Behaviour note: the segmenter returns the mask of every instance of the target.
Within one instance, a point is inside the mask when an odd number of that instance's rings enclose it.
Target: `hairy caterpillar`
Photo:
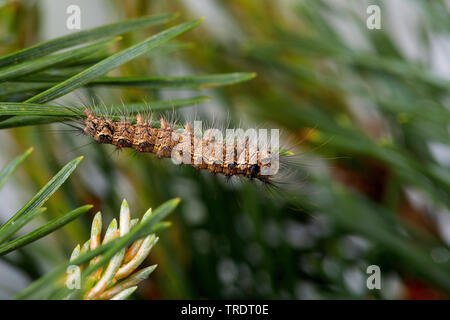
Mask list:
[[[202,137],[195,135],[189,123],[181,130],[177,130],[170,126],[164,118],[160,120],[159,127],[145,121],[139,112],[136,116],[135,121],[127,120],[116,121],[95,115],[91,110],[85,109],[82,131],[99,143],[113,145],[119,148],[130,148],[140,153],[153,153],[159,158],[170,158],[180,164],[187,164],[195,168],[208,171],[214,174],[220,173],[227,177],[238,176],[246,177],[251,180],[256,179],[266,183],[271,183],[270,179],[278,172],[278,144],[268,146],[266,138],[261,142],[253,135],[234,136],[225,143],[211,132]]]

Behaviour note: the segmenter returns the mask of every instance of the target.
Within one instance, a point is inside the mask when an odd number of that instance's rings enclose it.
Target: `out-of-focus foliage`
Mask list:
[[[163,235],[151,258],[159,267],[150,280],[143,283],[137,294],[141,298],[442,298],[450,293],[449,211],[450,176],[447,162],[437,158],[433,150],[448,148],[450,115],[448,105],[449,82],[432,70],[435,38],[449,40],[449,8],[444,1],[402,1],[418,15],[413,29],[421,52],[407,54],[395,34],[387,0],[374,2],[382,8],[382,30],[369,30],[366,26],[366,1],[301,0],[297,1],[243,0],[213,1],[173,0],[168,1],[108,1],[108,10],[121,13],[123,19],[159,12],[179,12],[183,19],[205,16],[205,22],[173,45],[120,67],[119,75],[125,77],[180,76],[236,72],[257,72],[257,77],[249,82],[223,88],[205,89],[212,100],[181,112],[186,119],[212,117],[237,125],[280,128],[298,157],[298,174],[274,193],[249,182],[234,183],[148,156],[136,156],[127,153],[113,154],[110,148],[96,145],[79,148],[87,140],[73,135],[48,132],[48,127],[39,126],[14,129],[1,136],[19,150],[34,145],[39,158],[33,163],[26,163],[27,185],[38,185],[53,170],[75,155],[85,155],[85,167],[67,182],[58,203],[48,204],[63,209],[79,203],[94,203],[105,212],[113,212],[125,196],[138,211],[176,196],[184,200],[173,218],[174,226]],[[36,35],[29,26],[39,7],[22,6],[20,2],[0,7],[0,30],[7,30],[8,40],[2,39],[1,51],[7,53],[29,45]],[[96,84],[83,91],[88,98],[114,104],[183,98],[192,94],[154,86],[133,88],[113,87],[106,83],[99,89]],[[81,223],[65,231],[64,240],[57,250],[68,255],[71,246],[87,237],[87,223]],[[375,264],[382,269],[382,290],[367,290],[366,267]],[[125,35],[123,41],[127,47],[149,36],[141,31]],[[26,271],[32,280],[43,273],[37,266]],[[64,103],[76,103],[76,98],[65,97]],[[24,259],[37,259],[28,252],[23,252]],[[17,261],[18,270],[24,266]],[[74,74],[71,70],[63,78]]]

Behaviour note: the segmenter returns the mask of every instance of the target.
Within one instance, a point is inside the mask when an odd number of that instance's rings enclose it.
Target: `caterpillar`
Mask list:
[[[271,135],[271,144],[268,143],[266,137],[259,142],[255,134],[241,133],[233,136],[224,143],[223,139],[217,138],[217,134],[210,130],[202,138],[194,133],[189,122],[181,130],[169,125],[165,118],[160,119],[158,126],[146,121],[139,112],[133,122],[130,118],[117,121],[96,115],[90,109],[84,109],[84,114],[82,132],[101,144],[111,144],[120,149],[130,148],[139,153],[153,153],[159,158],[170,158],[176,163],[189,165],[200,170],[206,170],[214,174],[222,174],[229,178],[233,176],[245,177],[251,180],[256,179],[267,184],[271,184],[271,178],[278,172],[278,136]]]

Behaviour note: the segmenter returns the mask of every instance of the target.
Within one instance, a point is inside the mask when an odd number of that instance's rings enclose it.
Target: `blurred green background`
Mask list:
[[[114,151],[112,147],[89,144],[89,138],[64,132],[64,125],[33,126],[0,131],[0,166],[33,145],[35,151],[0,193],[0,216],[3,221],[19,208],[65,164],[76,156],[86,156],[78,169],[48,203],[44,219],[53,218],[75,206],[91,203],[104,213],[107,221],[117,216],[122,199],[126,197],[135,216],[173,197],[182,198],[180,208],[169,217],[174,226],[163,232],[149,259],[159,267],[139,289],[135,298],[148,299],[220,298],[309,299],[447,299],[450,292],[450,158],[449,153],[450,95],[450,7],[447,1],[406,0],[387,1],[283,0],[222,0],[48,1],[0,1],[0,55],[71,32],[65,26],[67,5],[80,5],[82,29],[139,16],[167,12],[178,12],[182,21],[204,16],[205,20],[200,26],[176,39],[172,50],[157,52],[126,64],[111,74],[124,76],[208,74],[230,72],[257,72],[255,79],[228,87],[203,89],[199,94],[211,96],[211,101],[177,111],[178,119],[199,119],[230,126],[280,128],[286,146],[296,153],[295,174],[274,192],[254,183],[245,182],[226,183],[224,179],[145,155]],[[93,211],[48,237],[0,259],[0,298],[8,298],[29,283],[68,258],[73,247],[88,238]],[[92,99],[112,103],[173,99],[197,95],[200,91],[139,88],[111,88],[94,86],[57,100],[61,105],[79,105]],[[381,7],[381,30],[370,30],[366,27],[367,7],[372,4]],[[381,290],[369,290],[366,285],[368,265],[378,265],[381,270]],[[154,27],[124,35],[121,46],[128,46],[163,28]]]

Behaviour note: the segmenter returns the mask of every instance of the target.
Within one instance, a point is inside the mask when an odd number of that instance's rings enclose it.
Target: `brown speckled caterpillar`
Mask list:
[[[228,177],[237,176],[243,176],[251,179],[257,179],[265,183],[270,183],[271,173],[267,174],[272,164],[271,152],[266,147],[264,151],[251,148],[249,138],[241,142],[242,146],[233,145],[227,157],[227,145],[222,142],[198,137],[192,132],[191,126],[187,124],[181,133],[177,133],[164,119],[160,119],[160,127],[153,126],[144,120],[140,113],[136,117],[136,122],[126,121],[115,121],[94,115],[90,110],[83,111],[86,116],[83,121],[84,126],[83,130],[86,135],[90,136],[99,143],[110,144],[120,148],[131,148],[138,152],[152,153],[161,158],[174,158],[174,154],[178,158],[184,158],[182,163],[190,165],[198,169],[207,170],[214,174],[221,173]]]

